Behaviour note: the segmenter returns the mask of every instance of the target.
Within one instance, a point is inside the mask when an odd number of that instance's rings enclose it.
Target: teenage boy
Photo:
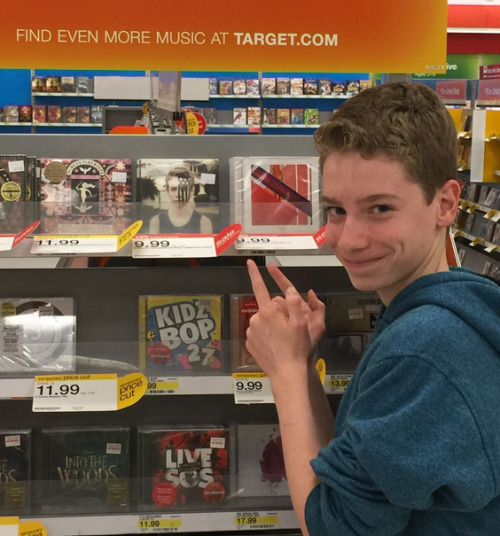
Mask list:
[[[288,279],[273,265],[268,269],[285,296],[272,299],[254,262],[247,264],[260,311],[251,318],[246,347],[270,378],[277,409],[292,500],[303,534],[345,536],[415,536],[498,535],[500,519],[500,288],[493,282],[463,269],[448,269],[444,238],[455,217],[460,190],[456,177],[456,132],[451,118],[433,90],[419,84],[392,83],[368,89],[347,101],[314,135],[323,176],[323,200],[327,216],[327,242],[346,269],[356,289],[377,292],[384,303],[374,333],[339,407],[336,423],[314,367],[315,347],[324,330],[324,306],[311,290],[306,303]]]

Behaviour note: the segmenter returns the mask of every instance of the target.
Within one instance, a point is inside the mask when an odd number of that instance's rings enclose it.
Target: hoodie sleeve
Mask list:
[[[461,511],[475,510],[487,504],[495,494],[495,485],[491,468],[473,412],[457,387],[429,361],[417,356],[384,358],[364,371],[359,383],[359,391],[348,412],[342,433],[327,446],[311,464],[321,482],[311,493],[306,504],[306,520],[311,536],[327,535],[344,536],[393,536],[401,533],[407,525],[413,509],[455,509]]]

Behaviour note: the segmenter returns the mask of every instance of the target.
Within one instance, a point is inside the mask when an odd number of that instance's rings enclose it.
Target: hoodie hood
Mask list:
[[[450,272],[441,272],[421,277],[400,292],[387,308],[383,305],[376,328],[376,333],[388,326],[410,310],[425,306],[434,306],[446,309],[476,332],[496,350],[500,358],[500,285],[467,269],[452,267]]]

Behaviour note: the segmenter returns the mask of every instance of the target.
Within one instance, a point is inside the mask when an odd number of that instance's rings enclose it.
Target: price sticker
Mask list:
[[[19,532],[19,517],[13,517],[0,517],[0,534],[3,536],[18,536]]]
[[[8,251],[12,249],[14,241],[15,235],[0,235],[0,251]]]
[[[235,244],[235,248],[238,250],[289,250],[317,249],[319,248],[317,243],[312,235],[240,235]]]
[[[350,383],[352,379],[352,374],[331,374],[329,378],[327,383],[328,387],[328,392],[332,394],[343,394]]]
[[[238,528],[245,529],[252,528],[267,529],[276,528],[279,524],[279,518],[277,513],[263,514],[256,512],[252,512],[246,513],[237,513],[235,520],[235,524]]]
[[[500,219],[500,211],[498,211],[493,209],[489,211],[484,215],[484,218],[490,219],[491,221],[498,222]]]
[[[213,235],[186,235],[182,236],[174,235],[137,235],[133,241],[132,258],[180,258],[203,257],[213,257],[217,256],[214,237]]]
[[[33,238],[31,253],[36,254],[56,255],[73,254],[84,254],[113,252],[117,251],[117,241],[118,237],[115,235],[38,235]]]
[[[171,516],[141,516],[138,521],[138,528],[143,532],[149,531],[153,532],[157,531],[162,532],[175,532],[182,528],[182,518],[178,515],[173,515]]]
[[[68,412],[91,411],[114,411],[130,406],[143,396],[147,387],[147,379],[140,373],[132,373],[119,379],[116,374],[98,374],[39,376],[35,376],[32,412]]]
[[[147,391],[147,395],[164,395],[175,394],[179,390],[180,384],[178,378],[165,378],[159,377],[153,378],[148,378]]]
[[[233,373],[233,387],[235,402],[237,404],[251,404],[274,403],[274,398],[272,393],[270,380],[265,373]]]
[[[47,531],[45,527],[41,522],[37,521],[31,521],[29,522],[21,522],[19,529],[19,536],[47,536]]]
[[[467,212],[472,214],[474,212],[477,210],[479,205],[477,204],[471,204],[466,210]]]

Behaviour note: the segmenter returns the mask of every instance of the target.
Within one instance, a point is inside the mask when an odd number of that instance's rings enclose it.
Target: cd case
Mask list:
[[[138,428],[138,480],[140,485],[138,505],[144,510],[183,509],[199,510],[204,508],[219,507],[229,494],[230,466],[229,458],[230,436],[230,429],[226,427],[186,428],[179,429],[150,426]]]
[[[0,374],[28,374],[65,372],[74,370],[75,363],[76,341],[76,316],[74,299],[69,297],[43,297],[39,298],[1,298],[0,303]]]
[[[199,372],[216,373],[224,371],[225,367],[222,349],[222,323],[223,295],[144,295],[139,297],[139,321],[140,365],[141,369],[151,373],[190,372],[201,373]]]
[[[143,232],[151,234],[210,234],[218,232],[222,229],[219,203],[219,160],[211,158],[203,159],[140,159],[137,164],[138,188],[138,196],[141,203],[141,218],[144,222]]]
[[[17,515],[28,511],[30,506],[30,488],[32,465],[32,431],[29,429],[21,429],[5,430],[0,430],[0,515]]]
[[[320,202],[320,189],[318,157],[234,157],[229,160],[230,168],[230,190],[232,214],[231,218],[233,222],[242,223],[242,234],[283,233],[315,233],[321,227],[322,217]]]
[[[126,510],[130,503],[129,495],[130,463],[130,429],[125,426],[112,426],[48,428],[42,430],[43,476],[44,493],[40,500],[43,511],[48,513],[81,512],[101,512]]]

